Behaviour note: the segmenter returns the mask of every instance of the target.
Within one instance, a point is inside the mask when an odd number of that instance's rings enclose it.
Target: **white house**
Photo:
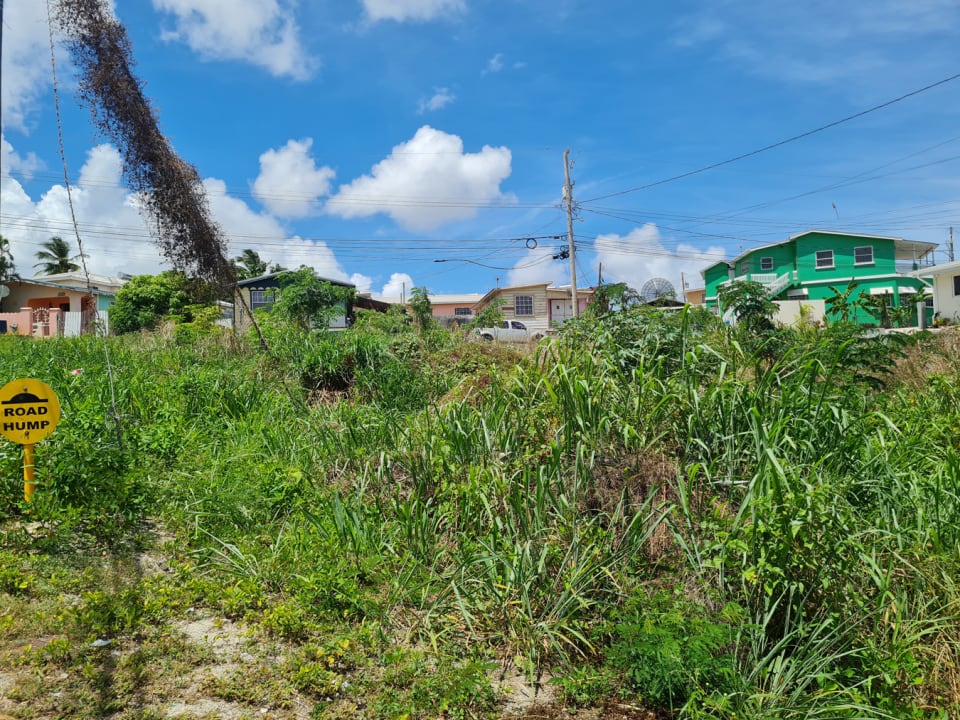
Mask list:
[[[933,284],[932,291],[935,317],[939,317],[945,320],[960,324],[960,261],[954,261],[923,269],[923,276],[932,277]]]

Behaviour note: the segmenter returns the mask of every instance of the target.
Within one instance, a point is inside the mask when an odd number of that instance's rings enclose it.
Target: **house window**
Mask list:
[[[854,265],[864,265],[873,264],[874,260],[873,250],[872,246],[854,247]]]
[[[528,295],[517,295],[515,298],[515,302],[514,311],[516,316],[533,316],[534,312],[533,307],[533,297]]]
[[[816,251],[816,269],[828,269],[834,267],[834,250],[822,250],[820,251]]]
[[[750,271],[750,261],[745,260],[740,263],[740,275],[747,275]]]
[[[960,296],[960,275],[955,275],[957,276],[953,276],[954,292],[954,296]]]
[[[772,257],[762,257],[760,260],[760,267],[761,271],[769,271],[773,270],[774,266],[774,262]]]
[[[276,299],[276,290],[250,290],[250,301],[251,311],[255,311],[258,309],[269,309],[274,303]]]
[[[454,309],[454,315],[457,317],[472,317],[472,312],[471,308],[458,307]]]

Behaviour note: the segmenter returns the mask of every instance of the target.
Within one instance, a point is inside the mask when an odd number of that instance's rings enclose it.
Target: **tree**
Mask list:
[[[856,298],[852,300],[850,299],[856,287],[856,281],[851,279],[846,288],[842,292],[832,286],[829,287],[833,294],[824,300],[830,316],[839,316],[840,322],[850,322],[851,316],[855,317],[857,308],[861,306],[863,297],[862,292],[858,294]]]
[[[587,309],[589,314],[597,316],[612,311],[624,310],[640,304],[642,299],[637,291],[625,283],[602,283],[595,289],[593,299]]]
[[[305,329],[327,326],[330,319],[340,314],[347,314],[351,308],[354,294],[354,288],[337,285],[317,278],[312,268],[304,266],[295,271],[286,271],[279,278],[281,289],[278,297],[270,312],[275,316],[295,323]]]
[[[133,332],[143,329],[154,329],[159,322],[172,313],[181,313],[191,302],[189,279],[182,273],[175,271],[167,271],[158,275],[140,275],[134,277],[118,290],[114,304],[110,309],[109,313],[112,330],[118,334]]]
[[[243,250],[241,254],[232,260],[233,268],[238,280],[242,280],[261,276],[267,273],[268,263],[262,259],[255,250],[248,248]]]
[[[469,326],[472,328],[487,328],[499,326],[504,320],[503,308],[507,302],[502,298],[498,297],[487,304],[477,313]]]
[[[432,305],[429,299],[429,290],[425,287],[413,287],[411,293],[410,306],[420,330],[423,331],[427,330],[433,326],[434,322],[432,311]]]
[[[769,298],[766,287],[761,283],[754,281],[737,281],[721,287],[719,291],[719,299],[721,307],[725,310],[732,310],[739,324],[749,333],[764,334],[774,329],[772,319],[777,310],[777,305]]]
[[[80,254],[71,256],[71,250],[68,242],[58,236],[54,236],[42,244],[43,249],[37,252],[35,256],[40,262],[33,266],[40,269],[40,273],[46,275],[72,272],[80,269],[80,265],[73,261],[78,258]]]

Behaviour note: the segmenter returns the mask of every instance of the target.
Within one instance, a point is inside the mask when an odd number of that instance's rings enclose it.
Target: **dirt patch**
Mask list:
[[[549,705],[555,701],[555,689],[549,682],[549,676],[542,676],[538,682],[533,682],[525,675],[514,670],[501,676],[499,674],[493,681],[494,689],[504,697],[503,716],[508,717],[520,716],[527,717],[524,713],[529,713],[536,707],[540,705]]]

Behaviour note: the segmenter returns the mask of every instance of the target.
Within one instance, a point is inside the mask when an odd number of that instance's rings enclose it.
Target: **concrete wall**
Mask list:
[[[825,315],[825,304],[823,300],[787,300],[785,301],[774,301],[779,310],[774,317],[774,322],[787,326],[798,325],[802,321],[812,323],[821,323]]]

